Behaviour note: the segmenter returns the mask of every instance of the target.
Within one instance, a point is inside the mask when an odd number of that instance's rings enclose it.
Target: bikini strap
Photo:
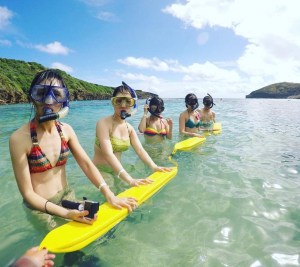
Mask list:
[[[32,143],[34,146],[38,146],[38,141],[37,137],[36,126],[33,118],[30,122],[30,131]]]
[[[59,122],[55,121],[55,124],[58,132],[61,138],[61,139],[65,140],[65,138],[63,134],[63,132],[60,125],[63,125]]]
[[[125,122],[128,132],[129,137],[130,137],[130,133],[128,125],[126,121]]]
[[[167,129],[166,128],[165,122],[164,124],[162,117],[160,120],[161,128],[161,132],[163,129]],[[164,128],[161,126],[164,125]]]

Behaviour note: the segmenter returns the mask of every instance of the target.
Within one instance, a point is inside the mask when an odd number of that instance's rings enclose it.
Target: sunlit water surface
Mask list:
[[[217,120],[223,124],[223,134],[208,137],[204,144],[189,152],[177,152],[174,158],[180,167],[177,176],[152,198],[106,235],[88,246],[79,252],[72,254],[57,254],[56,266],[179,266],[249,266],[254,267],[267,266],[300,266],[300,143],[300,100],[224,99],[217,99],[214,109],[217,115]],[[20,255],[28,248],[39,244],[48,231],[42,225],[34,227],[27,219],[21,204],[22,200],[17,188],[11,165],[8,147],[8,138],[13,131],[30,119],[31,107],[27,104],[0,106],[0,149],[1,153],[0,170],[1,187],[0,202],[1,214],[0,241],[0,266],[3,266],[14,257]],[[71,111],[63,121],[71,124],[75,130],[82,145],[92,158],[96,120],[113,112],[109,101],[71,102]],[[139,135],[141,141],[157,163],[171,166],[167,159],[175,143],[179,141],[178,128],[178,117],[185,107],[182,99],[165,100],[165,117],[171,117],[174,122],[174,140],[162,143],[165,147],[163,153],[160,145],[150,146],[144,143],[144,135]],[[99,199],[99,194],[82,172],[71,156],[67,167],[69,183],[75,190],[77,198],[84,196],[94,200]],[[124,164],[135,166],[133,173],[136,178],[146,177],[150,172],[131,149],[124,158]],[[139,110],[136,115],[128,120],[136,130],[143,111],[141,101]]]

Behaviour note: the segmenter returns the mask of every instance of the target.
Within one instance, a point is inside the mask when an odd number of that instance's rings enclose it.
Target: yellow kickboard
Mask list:
[[[213,132],[214,134],[218,134],[222,132],[222,125],[219,121],[218,123],[214,123],[213,128]]]
[[[211,134],[215,135],[220,134],[222,131],[222,125],[219,121],[218,123],[215,123],[213,124],[213,128],[211,129],[206,129],[208,130],[202,129],[204,135],[206,136],[213,135]]]
[[[178,151],[177,150],[187,151],[190,150],[195,147],[205,142],[206,138],[204,137],[192,137],[183,141],[176,143],[173,150],[172,154],[174,154]]]
[[[72,221],[56,228],[48,233],[42,241],[39,248],[45,247],[50,251],[54,253],[62,253],[71,252],[82,249],[106,233],[126,217],[129,215],[128,210],[124,208],[120,210],[112,207],[106,202],[101,205],[97,214],[99,218],[91,225]],[[133,197],[137,199],[138,205],[140,205],[152,196],[176,175],[178,170],[177,167],[173,167],[170,172],[155,172],[147,178],[153,179],[153,183],[137,187],[133,187],[117,195],[120,197]]]

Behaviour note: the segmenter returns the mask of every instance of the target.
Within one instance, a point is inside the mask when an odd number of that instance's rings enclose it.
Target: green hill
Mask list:
[[[299,83],[295,83],[281,82],[283,83],[278,83],[267,86],[252,92],[248,95],[246,95],[246,98],[263,98],[284,99],[300,99],[300,85]]]
[[[45,67],[40,64],[33,62],[28,62],[10,59],[0,58],[0,104],[17,103],[21,103],[28,102],[27,95],[32,80],[36,73],[46,69]],[[91,83],[75,78],[63,71],[57,70],[63,77],[69,89],[71,101],[74,100],[86,100],[107,99],[111,98],[113,87],[100,85]],[[136,91],[139,98],[148,98],[154,94],[137,90]]]

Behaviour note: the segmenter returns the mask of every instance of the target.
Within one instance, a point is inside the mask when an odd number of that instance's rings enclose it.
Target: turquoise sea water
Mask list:
[[[217,99],[214,109],[217,115],[217,120],[223,124],[223,131],[221,135],[209,136],[204,144],[190,152],[177,152],[174,158],[180,167],[176,177],[151,199],[106,235],[76,254],[57,254],[56,266],[156,266],[203,266],[207,267],[224,266],[249,266],[253,267],[266,266],[300,266],[300,100]],[[8,142],[9,135],[22,124],[29,120],[31,109],[29,104],[0,106],[0,150],[1,154],[0,169],[1,188],[0,201],[1,214],[0,223],[0,266],[4,266],[12,257],[21,255],[28,248],[39,244],[48,231],[41,227],[37,229],[27,220],[21,204],[22,200],[16,185],[10,161]],[[96,120],[113,112],[108,101],[71,102],[71,111],[63,121],[71,124],[75,130],[81,143],[91,157],[92,156]],[[144,145],[157,163],[169,164],[166,158],[179,138],[178,131],[178,115],[185,107],[182,99],[165,100],[165,117],[171,117],[174,122],[174,140],[165,142],[165,147]],[[69,183],[75,190],[77,197],[86,196],[94,200],[98,199],[99,194],[80,170],[72,157],[67,166]],[[135,166],[134,174],[137,178],[149,175],[150,171],[139,160],[131,149],[124,158],[125,163]],[[136,129],[142,114],[142,101],[138,113],[128,120]],[[144,144],[144,137],[139,134],[140,139]]]

